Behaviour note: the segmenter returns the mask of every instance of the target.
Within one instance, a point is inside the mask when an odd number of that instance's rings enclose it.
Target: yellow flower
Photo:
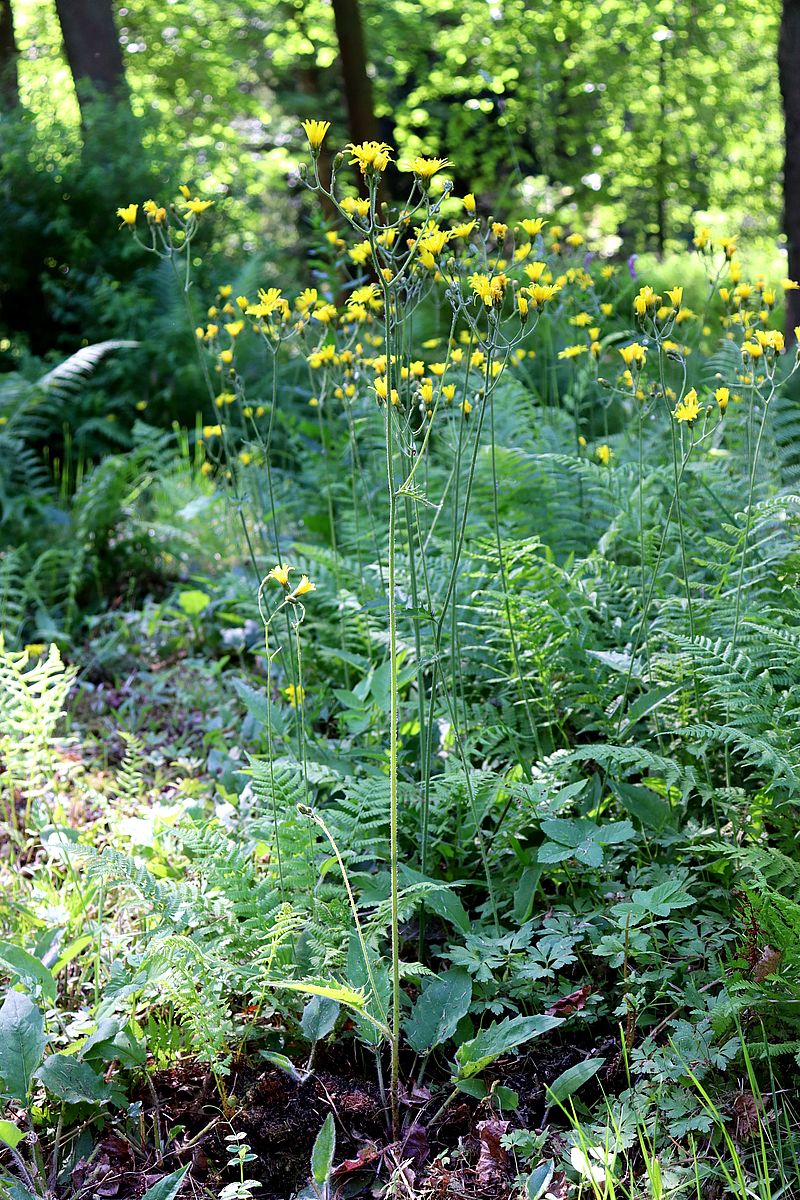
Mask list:
[[[318,320],[323,323],[327,323],[337,315],[337,310],[335,305],[328,303],[320,306],[314,310],[311,314],[313,318]]]
[[[618,350],[628,368],[635,363],[640,369],[646,361],[646,348],[639,343],[633,343]]]
[[[449,232],[449,236],[451,239],[468,237],[477,224],[475,220],[461,223],[452,227]]]
[[[584,345],[574,345],[565,348],[559,352],[557,356],[559,360],[565,360],[575,358],[587,352],[587,347]]]
[[[369,240],[365,239],[364,241],[353,247],[348,250],[348,254],[352,261],[357,265],[364,266],[369,259],[372,252]]]
[[[711,245],[711,230],[707,227],[704,226],[699,229],[693,240],[693,244],[697,249],[702,250]]]
[[[476,204],[474,194],[469,193],[464,196],[462,203],[465,209],[468,213],[473,214],[476,209]]]
[[[138,204],[132,203],[125,207],[120,207],[116,210],[116,214],[121,220],[123,224],[132,227],[135,225],[138,211]]]
[[[741,350],[743,356],[748,355],[753,359],[760,358],[763,354],[763,348],[759,341],[747,341],[743,343]]]
[[[290,594],[287,598],[291,601],[295,601],[300,597],[316,589],[316,584],[310,581],[307,575],[303,574],[301,578],[300,582]]]
[[[781,285],[784,291],[796,290],[800,287],[800,283],[799,283],[788,278],[783,280]]]
[[[249,465],[252,461],[252,454],[246,451],[244,451],[239,454],[239,460],[243,466]]]
[[[246,311],[249,305],[249,301],[247,297],[243,295],[236,296],[236,304],[242,311]]]
[[[224,327],[225,329],[232,338],[236,338],[242,331],[244,327],[244,322],[241,320],[237,320],[239,321],[226,323]]]
[[[560,289],[559,284],[536,284],[528,290],[531,302],[535,308],[539,308],[555,296]]]
[[[383,142],[371,141],[366,141],[358,144],[349,143],[346,148],[352,154],[350,164],[358,164],[362,175],[370,174],[378,174],[385,171],[391,159],[392,148]]]
[[[232,362],[233,358],[233,354],[231,350],[227,349],[221,352],[219,356],[222,363],[228,365]]]
[[[607,317],[611,316],[613,312],[613,305],[610,303],[603,303],[600,307],[602,314]]]
[[[191,194],[189,187],[185,184],[181,184],[178,189],[184,198],[188,200]]]
[[[157,205],[156,202],[151,199],[144,202],[143,206],[143,211],[149,220],[153,221],[157,224],[161,224],[166,217],[166,209]]]
[[[574,317],[570,319],[570,323],[580,328],[590,326],[592,319],[591,315],[585,312],[581,312]]]
[[[565,238],[566,243],[572,247],[578,247],[584,243],[584,237],[578,233],[572,233]]]
[[[694,421],[699,414],[700,408],[696,391],[693,387],[685,395],[675,408],[673,416],[677,421],[690,423]]]
[[[683,287],[676,287],[668,289],[666,293],[670,300],[673,308],[677,310],[681,307],[683,292]]]
[[[274,311],[279,311],[285,316],[289,316],[289,307],[287,302],[282,296],[281,289],[274,288],[266,289],[259,289],[258,296],[258,303],[253,305],[248,304],[245,310],[247,314],[259,318],[269,317]]]
[[[464,415],[468,415],[472,411],[473,407],[468,399],[464,399],[461,405],[461,410]]]
[[[300,685],[289,684],[286,688],[282,689],[282,693],[286,698],[292,708],[296,708],[298,703],[303,704],[305,697],[305,689]]]
[[[595,449],[596,456],[603,466],[608,466],[612,455],[611,448],[606,444],[601,444]]]
[[[221,285],[218,290],[218,293],[221,298],[226,299],[230,297],[232,293],[232,285]]]
[[[448,402],[452,402],[456,391],[456,384],[448,384],[442,386],[441,390],[443,395]]]
[[[586,448],[587,444],[587,439],[581,434],[578,438],[578,443],[581,448]]]
[[[324,121],[308,119],[301,123],[312,151],[319,151],[330,126],[330,122]]]
[[[637,315],[644,316],[650,308],[657,309],[661,301],[661,296],[656,294],[650,285],[640,288],[639,294],[634,299],[634,309]]]
[[[378,397],[386,402],[388,391],[388,385],[385,376],[381,375],[374,380],[373,387]],[[391,403],[395,406],[399,404],[399,396],[397,390],[393,388],[391,390]]]
[[[534,237],[539,234],[547,222],[542,218],[537,218],[533,219],[524,219],[519,223],[529,237]]]
[[[365,217],[369,214],[370,204],[369,200],[364,198],[348,197],[343,198],[340,203],[342,210],[350,217],[357,215],[360,217]]]
[[[487,308],[502,304],[507,282],[506,276],[502,274],[493,277],[485,274],[475,273],[469,278],[469,282],[474,292],[483,302]]]
[[[523,320],[527,318],[528,314],[529,304],[527,295],[521,291],[517,296],[517,303],[520,316]]]
[[[214,201],[208,201],[196,198],[187,200],[186,208],[196,216],[201,214],[214,204]]]
[[[424,403],[429,404],[432,402],[433,396],[433,383],[429,380],[424,380],[420,386],[420,398]]]
[[[721,413],[724,413],[728,405],[730,396],[728,387],[718,387],[714,393],[714,397],[718,404]]]
[[[268,573],[267,580],[274,580],[284,587],[288,587],[289,577],[292,568],[286,564],[275,565]]]
[[[423,182],[430,182],[433,176],[445,167],[454,165],[447,159],[432,158],[430,159],[418,156],[411,161],[409,169]]]
[[[491,230],[493,234],[498,241],[505,239],[508,229],[507,224],[498,221],[492,222]]]

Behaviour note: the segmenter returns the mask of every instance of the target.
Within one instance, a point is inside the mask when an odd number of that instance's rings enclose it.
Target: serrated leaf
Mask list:
[[[414,1006],[405,1028],[408,1042],[417,1053],[424,1053],[452,1038],[459,1022],[469,1009],[472,997],[472,978],[464,968],[454,968],[444,973],[424,987]]]
[[[31,1081],[44,1053],[46,1042],[44,1031],[44,1020],[41,1012],[26,995],[12,990],[6,996],[0,1011],[0,1075],[7,1095],[25,1105],[28,1097]]]

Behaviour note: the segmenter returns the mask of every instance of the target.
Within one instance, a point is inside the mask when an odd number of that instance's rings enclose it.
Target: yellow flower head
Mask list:
[[[307,575],[303,574],[301,578],[300,582],[289,595],[287,598],[291,601],[295,601],[304,595],[316,589],[316,584],[310,581]]]
[[[602,444],[597,447],[595,452],[596,456],[602,465],[608,466],[612,455],[611,448],[606,444]]]
[[[729,390],[727,387],[718,387],[714,393],[714,397],[717,402],[721,413],[724,413],[728,405],[730,397]]]
[[[634,364],[641,369],[646,360],[646,348],[639,343],[632,343],[631,345],[618,349],[627,367],[629,367]]]
[[[508,278],[503,274],[492,276],[475,272],[470,278],[469,282],[476,296],[480,297],[486,307],[498,306],[502,303]]]
[[[157,224],[161,224],[165,219],[167,214],[165,207],[160,207],[151,199],[144,202],[143,206],[143,211],[149,220],[151,220]]]
[[[463,198],[462,202],[465,209],[469,214],[473,214],[476,210],[476,203],[474,194],[468,193]]]
[[[135,225],[138,211],[138,204],[132,203],[125,207],[120,207],[116,210],[116,214],[121,220],[123,224],[132,227]]]
[[[537,218],[533,219],[524,219],[519,223],[529,237],[534,237],[540,233],[543,228],[547,223],[543,218]]]
[[[351,217],[355,215],[362,217],[366,217],[369,213],[370,203],[368,199],[364,198],[357,198],[348,196],[343,198],[340,203],[340,206],[347,215]]]
[[[429,182],[435,174],[444,168],[453,165],[449,159],[430,158],[430,159],[418,156],[411,161],[409,168],[422,182]]]
[[[188,200],[191,194],[189,187],[185,184],[181,184],[178,189],[183,197]]]
[[[282,689],[282,693],[286,698],[292,708],[296,708],[298,704],[302,704],[305,698],[305,689],[300,685],[289,684],[286,688]]]
[[[267,575],[267,579],[273,580],[277,582],[285,588],[288,587],[290,573],[293,568],[285,564],[279,564],[272,568]]]
[[[696,391],[693,387],[685,395],[676,407],[673,414],[675,419],[679,422],[691,423],[696,419],[699,414],[700,408]]]
[[[656,294],[651,286],[645,286],[640,289],[639,293],[634,299],[634,310],[638,316],[644,316],[650,308],[656,309],[660,306],[661,300],[661,296]]]
[[[304,130],[310,147],[312,151],[319,151],[319,150],[330,127],[330,122],[326,121],[314,120],[307,119],[301,124]]]
[[[558,360],[566,360],[579,357],[581,355],[587,352],[587,347],[584,345],[573,345],[565,348],[558,353]]]
[[[681,307],[683,292],[683,287],[676,287],[668,289],[666,293],[670,300],[673,308],[676,310]]]
[[[195,198],[187,200],[186,208],[197,217],[214,204],[214,201],[210,201]]]
[[[391,160],[392,148],[383,142],[371,141],[366,141],[358,144],[352,143],[348,144],[346,148],[352,155],[350,162],[351,166],[357,163],[362,175],[383,173]]]

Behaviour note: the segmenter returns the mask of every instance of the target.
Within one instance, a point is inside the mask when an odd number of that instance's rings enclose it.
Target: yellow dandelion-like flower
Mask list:
[[[117,208],[116,213],[124,226],[133,227],[136,222],[138,210],[138,204],[132,203],[124,207]]]
[[[358,164],[362,175],[383,173],[391,160],[392,148],[383,142],[371,141],[365,141],[361,143],[349,143],[346,148],[351,152],[350,165]]]
[[[311,150],[318,152],[330,127],[330,121],[325,121],[308,119],[302,122],[302,127],[305,132]]]
[[[693,387],[685,395],[676,407],[673,414],[675,419],[680,422],[692,423],[699,415],[700,407],[696,391]]]

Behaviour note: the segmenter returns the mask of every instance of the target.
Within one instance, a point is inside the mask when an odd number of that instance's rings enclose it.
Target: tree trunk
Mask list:
[[[74,81],[82,113],[85,117],[87,107],[97,92],[124,100],[126,94],[125,75],[121,50],[114,21],[111,0],[56,0],[56,8],[62,32],[65,52]]]
[[[358,0],[332,0],[336,32],[340,55],[343,87],[346,103],[351,140],[355,143],[376,139],[376,123],[373,105],[372,86],[368,71],[363,28]]]
[[[787,240],[789,278],[800,282],[800,0],[784,0],[780,28],[778,50],[779,79],[785,119],[784,195],[784,230]],[[800,291],[791,290],[786,292],[786,327],[787,339],[794,340],[793,330],[800,322]]]
[[[14,31],[11,0],[0,0],[0,111],[10,111],[19,105],[18,69],[17,64],[18,54]]]

